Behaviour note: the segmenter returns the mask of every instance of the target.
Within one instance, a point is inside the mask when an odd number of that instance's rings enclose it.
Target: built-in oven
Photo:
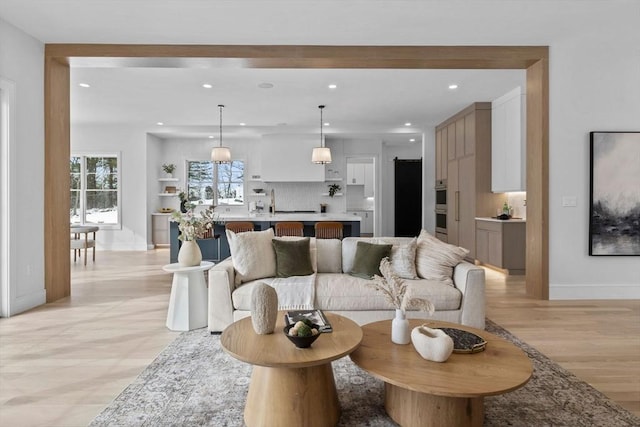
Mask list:
[[[435,212],[435,227],[436,233],[447,234],[447,214],[446,210],[436,209]]]
[[[446,180],[437,180],[435,185],[436,201],[436,210],[446,211],[447,207],[447,184]]]

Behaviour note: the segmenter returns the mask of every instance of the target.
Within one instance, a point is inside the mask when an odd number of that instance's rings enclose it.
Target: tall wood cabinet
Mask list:
[[[471,105],[445,121],[436,127],[436,155],[446,153],[446,172],[443,172],[443,161],[436,159],[436,179],[447,179],[447,242],[463,247],[470,251],[468,258],[475,259],[476,244],[476,231],[475,216],[494,216],[500,205],[499,195],[491,193],[491,102],[479,102]],[[440,153],[438,153],[438,141],[440,141]],[[438,173],[438,163],[441,167]],[[441,177],[446,173],[446,178]]]

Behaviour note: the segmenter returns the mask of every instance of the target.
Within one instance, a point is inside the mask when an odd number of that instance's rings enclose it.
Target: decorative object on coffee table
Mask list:
[[[255,332],[261,335],[274,333],[276,319],[278,312],[278,297],[275,289],[263,282],[255,284],[251,294],[251,320]]]
[[[380,261],[380,271],[384,277],[374,275],[373,282],[369,285],[381,292],[385,297],[396,309],[396,317],[392,320],[391,337],[392,342],[399,344],[408,344],[410,341],[410,331],[408,322],[406,319],[405,311],[409,308],[415,308],[432,313],[434,312],[434,306],[428,299],[413,297],[406,281],[400,278],[394,271],[391,262],[387,256]]]
[[[453,351],[454,347],[453,339],[440,329],[432,329],[423,324],[423,325],[413,328],[411,335],[411,342],[416,350],[424,359],[436,362],[445,362],[449,357]]]
[[[318,331],[318,325],[308,325],[308,329],[315,329],[316,333],[311,333],[308,335],[303,336],[296,333],[296,335],[292,335],[291,332],[292,329],[296,328],[296,324],[284,326],[283,332],[292,343],[298,348],[302,349],[311,347],[314,341],[321,335]]]

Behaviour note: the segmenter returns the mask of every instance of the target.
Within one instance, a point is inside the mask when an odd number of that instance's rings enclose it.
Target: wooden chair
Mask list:
[[[275,226],[275,235],[279,237],[284,236],[300,236],[300,237],[304,236],[304,226],[302,222],[278,222]]]
[[[322,221],[315,224],[315,237],[318,239],[343,239],[343,224],[339,222]]]
[[[235,222],[227,222],[225,225],[225,229],[228,230],[232,231],[235,233],[239,233],[243,232],[254,231],[254,224],[253,222],[245,221],[237,221]]]

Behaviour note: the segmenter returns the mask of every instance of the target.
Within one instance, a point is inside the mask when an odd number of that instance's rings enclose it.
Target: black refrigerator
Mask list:
[[[413,237],[418,235],[421,231],[422,219],[422,159],[402,159],[394,158],[394,179],[395,197],[394,206],[395,224],[394,235],[400,237]]]

